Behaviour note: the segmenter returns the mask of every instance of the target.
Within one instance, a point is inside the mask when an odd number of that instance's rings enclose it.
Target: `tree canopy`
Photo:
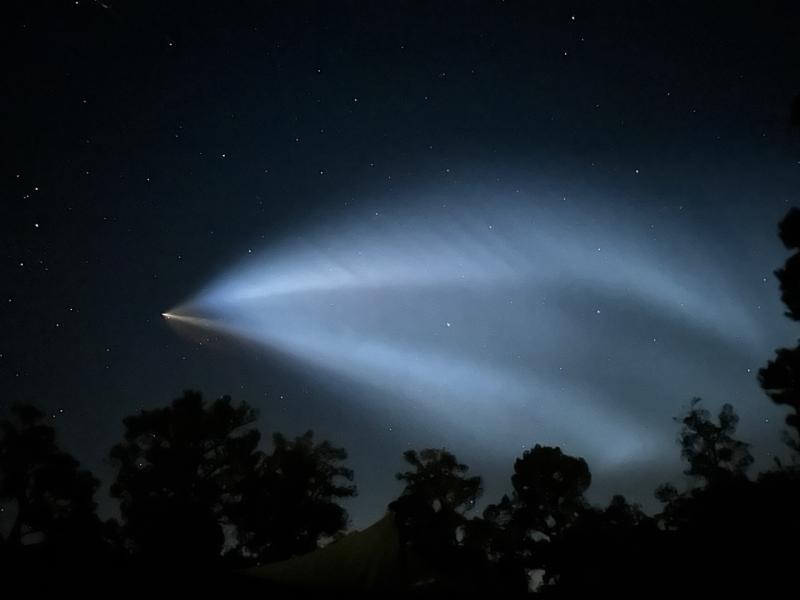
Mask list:
[[[11,405],[9,418],[0,420],[0,500],[4,504],[0,520],[7,532],[3,540],[6,547],[17,548],[30,543],[44,543],[50,548],[98,543],[100,538],[100,522],[95,513],[97,507],[94,496],[100,482],[87,471],[80,469],[78,461],[58,447],[54,428],[45,422],[45,415],[32,405]]]
[[[167,407],[144,411],[126,418],[124,440],[112,449],[111,456],[117,468],[117,476],[111,487],[112,496],[119,499],[125,534],[132,541],[134,552],[162,564],[173,564],[179,560],[190,564],[215,560],[220,554],[224,541],[223,526],[230,525],[230,506],[236,502],[236,488],[258,458],[257,446],[261,435],[252,426],[257,417],[256,411],[244,403],[235,404],[228,396],[206,403],[199,392],[187,391]]]
[[[261,455],[248,477],[244,479],[239,491],[241,500],[233,514],[242,551],[260,561],[278,560],[311,551],[324,539],[333,537],[342,532],[349,522],[347,513],[338,501],[356,495],[356,487],[352,483],[353,471],[344,465],[348,455],[345,450],[326,441],[314,442],[314,432],[310,430],[291,441],[279,433],[273,434],[273,453]]]
[[[701,407],[701,398],[694,398],[685,414],[676,420],[681,423],[680,437],[681,455],[688,464],[684,474],[699,478],[710,484],[729,477],[740,477],[745,475],[746,471],[753,462],[749,444],[734,437],[740,419],[731,404],[724,404],[718,414],[717,423],[712,420],[709,411]]]
[[[781,348],[777,350],[775,358],[759,371],[759,383],[766,393],[776,404],[788,407],[791,411],[786,417],[786,422],[793,430],[793,435],[786,436],[789,444],[796,451],[800,452],[800,345],[793,348]],[[800,209],[792,208],[779,224],[779,235],[785,246],[794,252],[786,261],[784,266],[775,272],[780,284],[781,298],[787,309],[785,315],[793,321],[800,321]]]

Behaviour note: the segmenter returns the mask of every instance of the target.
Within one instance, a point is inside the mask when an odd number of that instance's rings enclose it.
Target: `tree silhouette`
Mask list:
[[[543,582],[551,585],[556,582],[562,569],[564,557],[563,545],[555,543],[575,522],[588,505],[584,495],[591,483],[591,475],[586,460],[564,454],[560,448],[537,445],[522,456],[515,460],[512,478],[513,493],[511,497],[504,496],[499,504],[487,506],[483,517],[495,526],[494,536],[489,545],[490,552],[505,571],[527,581],[529,575],[536,572],[543,576]]]
[[[232,515],[244,553],[262,562],[274,561],[313,551],[322,539],[332,537],[342,532],[348,521],[347,511],[338,504],[338,500],[356,495],[356,487],[350,483],[353,479],[353,472],[341,464],[347,457],[346,450],[334,446],[327,440],[315,444],[313,431],[309,431],[292,441],[277,432],[273,437],[273,454],[261,456],[250,475],[242,480],[239,490],[241,501]]]
[[[414,450],[409,450],[403,453],[405,461],[414,469],[396,474],[396,478],[406,483],[402,496],[412,496],[424,498],[430,502],[435,511],[450,511],[462,514],[472,508],[482,493],[482,482],[480,476],[467,476],[468,466],[458,462],[456,456],[444,449],[424,449],[418,453]]]
[[[514,490],[515,522],[518,526],[550,536],[559,534],[574,520],[580,510],[587,506],[584,494],[591,484],[591,475],[587,464],[584,459],[563,454],[559,447],[545,447],[537,444],[533,449],[527,451],[515,461],[512,482]]]
[[[776,357],[759,371],[759,381],[762,388],[776,404],[787,406],[791,411],[786,418],[786,423],[794,429],[795,437],[787,436],[787,441],[796,451],[800,451],[800,345],[790,349],[784,348],[776,350]],[[786,316],[795,321],[800,320],[800,209],[792,208],[778,226],[780,237],[786,247],[794,252],[786,261],[785,266],[775,272],[780,283],[781,297],[787,308]]]
[[[704,592],[727,593],[739,589],[742,585],[756,583],[763,590],[793,582],[793,555],[779,550],[799,529],[794,507],[800,494],[796,472],[781,470],[763,474],[754,482],[744,475],[752,462],[749,445],[734,438],[738,419],[731,405],[724,405],[715,423],[708,411],[700,408],[698,399],[694,399],[684,414],[675,420],[682,425],[679,440],[682,456],[688,464],[685,473],[704,482],[681,493],[671,484],[660,485],[655,494],[666,506],[655,518],[661,531],[654,549],[662,565],[662,574],[681,572],[675,591],[688,587]],[[709,578],[709,573],[736,574],[735,578],[728,576]]]
[[[408,450],[402,455],[411,469],[395,474],[398,480],[406,483],[399,498],[390,504],[389,508],[394,512],[407,569],[413,573],[411,584],[421,581],[436,581],[439,586],[460,588],[477,573],[464,568],[473,563],[474,553],[463,545],[466,527],[469,523],[466,513],[472,509],[483,491],[481,477],[468,475],[469,468],[466,464],[460,463],[455,455],[445,449],[428,448],[420,451]],[[411,568],[411,563],[417,563],[417,569]]]
[[[737,487],[748,483],[745,474],[753,460],[749,444],[734,437],[739,419],[731,404],[724,404],[717,417],[718,423],[713,422],[710,412],[700,406],[701,398],[693,398],[685,412],[674,420],[681,425],[678,441],[683,459],[688,463],[684,474],[702,481],[703,485],[682,493],[671,483],[663,483],[655,489],[655,497],[665,505],[658,519],[662,527],[674,530],[691,527],[697,522],[699,512],[709,503],[718,501]]]
[[[570,527],[547,544],[550,572],[545,571],[545,575],[557,574],[557,580],[545,579],[551,586],[557,582],[555,589],[559,594],[597,593],[603,591],[621,594],[644,591],[655,580],[664,576],[659,572],[660,564],[656,559],[662,536],[653,520],[645,514],[638,505],[629,503],[624,496],[614,495],[605,509],[590,507],[582,509]]]
[[[717,417],[718,423],[712,421],[709,411],[700,406],[701,398],[693,398],[685,415],[675,419],[683,425],[679,437],[682,458],[689,464],[684,474],[702,479],[709,485],[734,477],[743,477],[753,460],[749,444],[734,438],[739,419],[731,404],[724,404]]]
[[[199,392],[187,391],[168,407],[147,411],[125,418],[124,441],[112,448],[111,455],[117,466],[117,477],[111,488],[112,497],[119,498],[125,533],[138,556],[163,566],[205,564],[218,558],[224,542],[223,526],[231,524],[229,513],[238,501],[237,488],[260,456],[256,449],[261,435],[251,427],[256,418],[256,411],[244,403],[235,404],[226,396],[206,404]]]
[[[10,418],[0,420],[0,503],[3,507],[0,520],[6,533],[3,539],[4,550],[13,552],[27,545],[40,545],[56,551],[63,560],[67,553],[73,557],[96,551],[102,536],[102,525],[96,514],[94,495],[100,482],[87,471],[80,469],[78,461],[57,446],[54,428],[44,423],[44,414],[32,405],[17,405],[10,407]]]

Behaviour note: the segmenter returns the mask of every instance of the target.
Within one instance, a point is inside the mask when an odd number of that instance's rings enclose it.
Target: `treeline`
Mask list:
[[[750,445],[736,436],[738,415],[728,403],[714,416],[695,398],[677,419],[679,446],[692,487],[682,490],[667,482],[654,491],[663,508],[653,516],[618,495],[605,507],[591,506],[585,496],[592,481],[586,460],[565,454],[559,448],[536,445],[513,462],[510,492],[477,515],[474,506],[483,493],[482,480],[445,448],[406,451],[407,470],[395,475],[406,487],[389,508],[399,538],[398,578],[385,582],[386,590],[417,595],[563,593],[727,593],[753,586],[761,590],[796,587],[800,537],[800,346],[779,351],[759,373],[759,382],[770,399],[789,408],[784,436],[791,459],[753,477],[747,475],[753,461]],[[124,439],[109,451],[116,472],[109,493],[119,501],[120,519],[100,520],[95,497],[100,482],[60,448],[44,414],[30,405],[14,405],[0,424],[0,564],[6,581],[27,582],[29,587],[68,582],[80,585],[135,586],[165,580],[208,592],[215,581],[225,590],[264,589],[265,582],[250,582],[242,573],[246,568],[306,554],[345,535],[349,518],[340,501],[357,494],[345,450],[309,432],[292,440],[275,433],[268,450],[263,450],[253,407],[224,397],[207,403],[198,392],[188,391],[168,406],[126,417]],[[789,319],[800,321],[800,210],[791,210],[780,224],[780,238],[793,253],[777,274]]]
[[[165,408],[145,410],[124,419],[124,439],[109,451],[116,473],[109,490],[119,502],[121,520],[100,521],[94,497],[100,482],[57,446],[54,429],[39,410],[29,405],[12,405],[10,418],[0,421],[0,496],[3,500],[3,551],[6,559],[28,555],[36,560],[63,565],[88,558],[126,562],[149,569],[202,569],[225,565],[236,567],[278,560],[313,550],[323,540],[339,535],[347,527],[347,513],[336,501],[356,494],[352,471],[344,466],[346,452],[327,441],[316,441],[312,430],[292,440],[275,433],[270,453],[259,449],[261,435],[253,425],[258,415],[252,407],[224,397],[206,403],[199,392],[188,391]]]

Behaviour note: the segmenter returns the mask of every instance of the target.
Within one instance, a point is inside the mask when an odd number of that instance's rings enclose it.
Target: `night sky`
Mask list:
[[[448,447],[485,479],[488,501],[507,491],[514,456],[537,443],[556,444],[587,459],[594,475],[590,498],[604,502],[615,491],[651,506],[654,485],[681,477],[675,417],[693,396],[702,396],[710,409],[731,401],[742,416],[741,433],[764,466],[781,447],[782,414],[759,390],[755,375],[777,347],[795,343],[771,272],[785,260],[776,224],[799,196],[800,145],[788,126],[790,101],[800,90],[800,8],[795,3],[601,2],[133,2],[14,2],[3,20],[3,158],[1,180],[0,402],[33,401],[51,413],[65,447],[104,480],[113,473],[107,450],[122,436],[122,418],[142,408],[162,407],[187,387],[246,401],[259,408],[261,429],[295,435],[309,428],[347,448],[361,494],[346,504],[356,527],[371,523],[401,489],[394,477],[407,447]],[[102,489],[101,506],[114,512]]]

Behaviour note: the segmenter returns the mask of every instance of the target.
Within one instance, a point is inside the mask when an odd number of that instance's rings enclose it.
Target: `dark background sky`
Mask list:
[[[690,212],[693,229],[705,233],[714,256],[697,255],[727,271],[747,273],[736,289],[770,315],[762,351],[792,341],[770,272],[784,260],[774,225],[797,195],[800,154],[788,127],[789,103],[800,89],[800,7],[791,2],[435,2],[13,2],[3,8],[1,116],[3,128],[1,235],[0,369],[3,403],[28,399],[52,411],[65,445],[98,474],[108,474],[107,450],[122,433],[121,418],[139,408],[163,405],[186,387],[198,386],[209,396],[227,393],[260,407],[264,429],[296,433],[310,426],[350,450],[362,496],[351,505],[357,524],[378,516],[397,488],[392,478],[406,444],[439,445],[415,429],[413,418],[352,407],[346,385],[332,385],[311,368],[230,342],[206,348],[175,335],[159,317],[249,253],[293,232],[369,209],[374,197],[404,199],[423,189],[462,189],[485,179],[509,193],[538,177],[567,192],[601,189],[605,198],[626,197],[645,221],[677,206]],[[484,461],[455,446],[499,491],[512,465]],[[755,394],[755,363],[746,381],[754,395],[737,406],[754,423],[769,403]],[[779,438],[777,422],[767,428],[750,426],[756,441]],[[652,479],[677,477],[677,464],[662,468],[641,486],[643,500]],[[666,413],[675,414],[687,397],[679,397]],[[710,378],[696,394],[715,389]]]

